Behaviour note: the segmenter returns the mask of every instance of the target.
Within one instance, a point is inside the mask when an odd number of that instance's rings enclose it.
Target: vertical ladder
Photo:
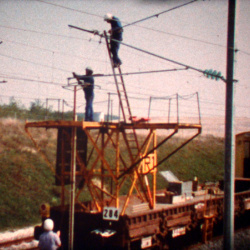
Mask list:
[[[115,68],[113,62],[112,56],[110,50],[110,46],[106,32],[104,32],[105,37],[108,51],[110,59],[114,77],[115,82],[119,99],[120,108],[122,112],[123,120],[126,124],[130,119],[132,122],[132,115],[130,107],[126,90],[122,74],[120,66],[119,66]]]
[[[134,125],[133,126],[134,122],[126,90],[122,73],[121,68],[120,66],[116,67],[114,67],[114,65],[110,49],[110,44],[106,33],[104,30],[104,34],[106,42],[108,52],[111,64],[118,95],[119,98],[120,108],[121,109],[124,123],[131,123],[131,129],[126,130],[122,131],[122,133],[128,152],[130,158],[131,164],[132,165],[137,161],[139,160],[141,153],[142,148],[140,148]],[[139,172],[138,169],[135,169],[134,176],[134,184],[138,181],[140,184],[141,189],[145,195],[146,192],[144,186],[142,177]],[[151,199],[149,197],[145,198],[151,203]],[[126,208],[126,204],[125,203],[124,208],[125,209]],[[130,189],[132,191],[134,187]]]
[[[109,56],[111,63],[112,68],[115,82],[117,90],[119,100],[120,108],[121,109],[124,123],[133,123],[133,119],[131,109],[129,103],[127,94],[122,73],[120,66],[116,67],[114,67],[114,65],[112,57],[110,50],[110,44],[106,33],[104,30],[104,34],[108,51]],[[133,127],[131,133],[127,133],[123,135],[129,151],[130,157],[132,162],[134,162],[139,155],[140,150],[138,141],[135,129]]]
[[[117,89],[118,96],[119,96],[121,111],[122,111],[123,119],[125,123],[128,123],[128,121],[132,121],[132,116],[131,109],[129,103],[127,94],[123,78],[122,73],[120,66],[119,66],[116,68],[115,68],[112,66],[114,74],[114,77],[117,78],[117,77],[115,72],[117,68],[118,70],[118,74],[120,78],[121,79],[115,80]]]

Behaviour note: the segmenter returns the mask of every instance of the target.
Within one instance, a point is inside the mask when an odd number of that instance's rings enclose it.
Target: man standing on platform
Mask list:
[[[91,67],[88,67],[84,70],[86,70],[86,75],[78,75],[73,72],[73,76],[78,80],[78,85],[79,83],[82,87],[85,95],[86,104],[85,109],[85,121],[94,121],[93,118],[93,108],[94,90],[94,82],[93,71]],[[81,81],[82,79],[83,83]]]

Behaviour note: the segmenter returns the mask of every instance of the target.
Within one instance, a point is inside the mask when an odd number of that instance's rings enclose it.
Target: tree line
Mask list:
[[[22,104],[17,102],[14,97],[11,97],[9,103],[10,104],[0,104],[0,118],[5,118],[9,117],[24,120],[49,120],[47,119],[59,120],[63,119],[64,120],[72,120],[73,115],[73,111],[64,112],[64,113],[56,111],[53,111],[51,106],[47,107],[46,108],[43,102],[41,100],[37,99],[35,101],[31,102],[29,108],[27,108]]]

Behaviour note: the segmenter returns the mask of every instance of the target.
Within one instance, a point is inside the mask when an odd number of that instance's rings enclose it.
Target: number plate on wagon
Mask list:
[[[182,228],[173,229],[172,232],[172,237],[174,238],[179,236],[187,234],[186,233],[186,228],[184,227],[180,227]]]
[[[119,212],[117,208],[113,207],[104,207],[103,212],[103,220],[109,220],[118,221],[119,219]]]
[[[150,236],[148,237],[142,238],[141,243],[141,249],[144,249],[152,246],[152,237]]]

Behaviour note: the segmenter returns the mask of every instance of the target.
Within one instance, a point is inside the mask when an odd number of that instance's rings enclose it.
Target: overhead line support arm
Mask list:
[[[204,70],[200,69],[184,64],[162,56],[156,54],[139,48],[125,43],[114,39],[112,39],[113,41],[118,42],[123,45],[131,48],[142,52],[159,58],[170,62],[181,66],[186,67],[186,69],[191,69],[193,70],[201,73],[204,74]],[[223,76],[219,76],[221,77],[217,77],[219,78],[224,81],[225,81],[225,80]]]

